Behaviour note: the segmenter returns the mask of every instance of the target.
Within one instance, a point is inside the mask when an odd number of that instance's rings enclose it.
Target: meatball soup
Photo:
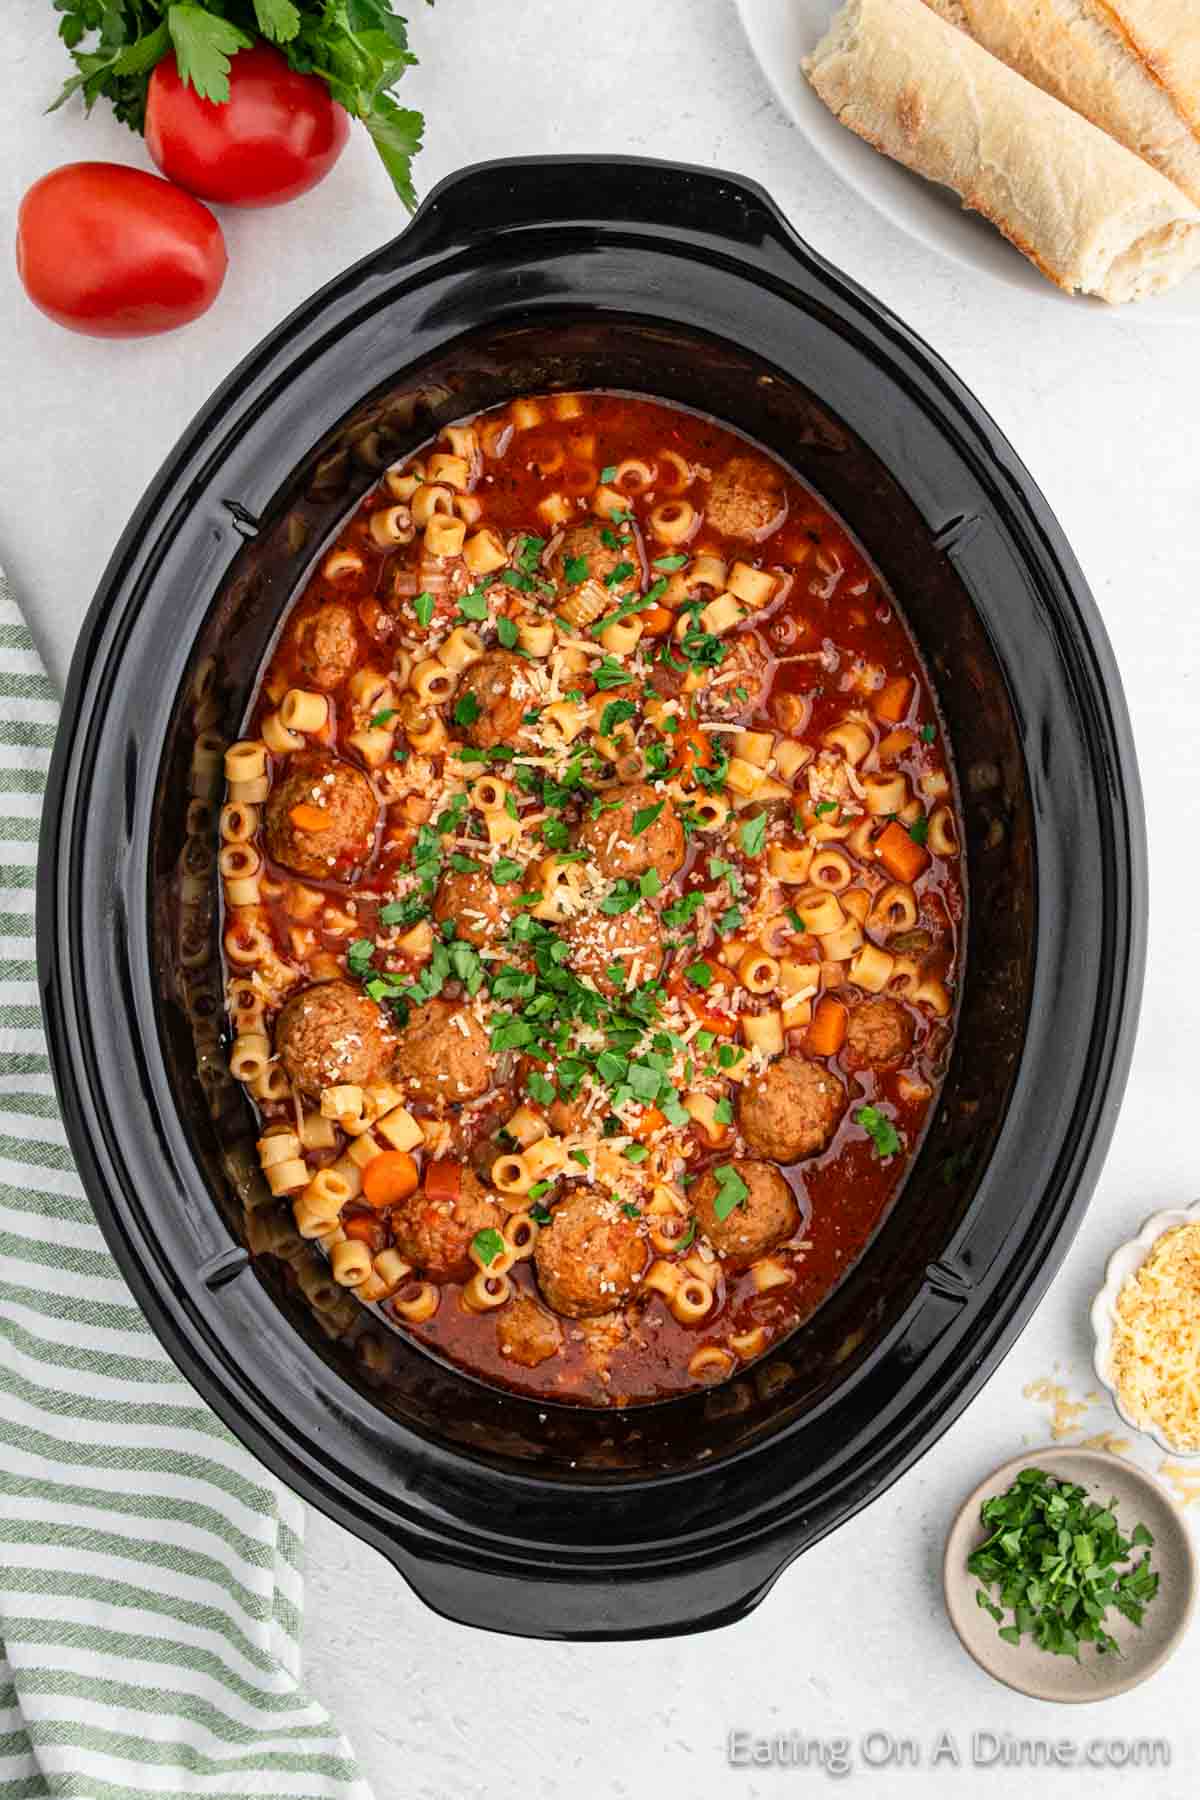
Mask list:
[[[264,670],[244,738],[227,753],[222,859],[232,1069],[260,1111],[259,1155],[269,1189],[328,1254],[333,1277],[437,1354],[489,1381],[549,1400],[596,1406],[649,1402],[724,1379],[794,1332],[851,1268],[903,1183],[949,1056],[966,902],[952,771],[929,683],[895,601],[836,518],[779,462],[705,416],[643,397],[599,392],[532,396],[446,428],[369,492],[320,559]]]

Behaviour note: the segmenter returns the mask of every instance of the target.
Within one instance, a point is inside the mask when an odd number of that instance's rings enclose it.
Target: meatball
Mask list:
[[[440,924],[452,919],[456,928],[456,937],[481,949],[506,928],[512,916],[511,909],[503,905],[502,892],[495,884],[489,871],[483,868],[473,871],[448,871],[441,879],[433,905],[433,917]]]
[[[914,1020],[902,1004],[891,998],[880,996],[862,1002],[850,1011],[842,1059],[849,1070],[897,1068],[908,1059],[914,1039]]]
[[[704,715],[732,719],[749,711],[761,711],[771,674],[770,659],[752,630],[743,630],[727,641],[727,654],[709,682],[696,694],[697,710]]]
[[[368,1085],[389,1079],[397,1041],[380,1007],[357,986],[345,980],[333,980],[305,988],[291,997],[282,1008],[275,1026],[275,1050],[289,1078],[300,1092],[313,1098],[325,1088],[343,1083]]]
[[[728,537],[759,542],[779,527],[786,516],[787,500],[781,471],[764,459],[750,455],[736,455],[714,474],[705,506],[706,523],[713,529]]]
[[[733,1268],[743,1268],[791,1239],[802,1222],[799,1207],[790,1187],[778,1169],[769,1162],[737,1159],[707,1171],[697,1182],[691,1198],[698,1228],[726,1263]],[[716,1210],[717,1197],[729,1189],[719,1178],[718,1170],[732,1169],[747,1189],[746,1196],[722,1218]]]
[[[839,1078],[822,1064],[800,1056],[785,1056],[771,1063],[763,1072],[740,1088],[737,1103],[737,1124],[747,1144],[754,1153],[785,1165],[823,1151],[834,1135],[847,1105],[847,1095]]]
[[[569,946],[568,965],[578,977],[592,983],[602,995],[611,997],[625,990],[628,975],[632,972],[639,984],[651,980],[657,975],[663,956],[662,936],[658,916],[644,904],[614,918],[597,912],[575,914],[563,927],[560,934]],[[615,981],[608,971],[616,964],[622,973]]]
[[[378,805],[371,785],[363,771],[325,751],[301,751],[291,756],[282,774],[272,788],[266,803],[265,837],[268,854],[276,862],[303,877],[323,879],[343,878],[370,856],[378,818]]]
[[[430,1102],[461,1102],[477,1098],[487,1090],[491,1079],[492,1062],[487,1033],[469,1008],[437,997],[414,1008],[407,1024],[399,1034],[392,1077],[410,1098]]]
[[[522,722],[524,715],[540,704],[523,659],[510,651],[499,649],[487,653],[464,672],[457,691],[455,711],[466,700],[473,699],[478,707],[477,715],[466,728],[466,737],[475,748],[486,750],[501,745],[516,747],[530,743],[529,730]]]
[[[563,1334],[556,1318],[533,1297],[520,1295],[499,1311],[496,1322],[498,1344],[502,1355],[526,1368],[534,1368],[556,1354],[561,1348]]]
[[[295,636],[300,667],[307,681],[323,691],[333,691],[347,678],[355,664],[358,650],[358,634],[355,614],[349,606],[341,602],[328,602],[300,622]]]
[[[427,1277],[439,1281],[468,1280],[476,1268],[468,1253],[475,1234],[486,1229],[501,1230],[505,1216],[470,1169],[463,1168],[459,1193],[455,1198],[430,1199],[422,1189],[392,1208],[390,1216],[395,1243],[402,1255]]]
[[[548,568],[550,576],[559,587],[572,588],[589,579],[603,582],[622,564],[632,565],[633,574],[640,573],[640,560],[635,542],[621,542],[615,528],[599,522],[587,522],[568,528],[550,559]],[[574,580],[567,575],[566,561],[581,558],[586,562],[586,570]],[[605,534],[615,542],[605,543]]]
[[[584,1186],[559,1205],[538,1237],[534,1252],[536,1271],[544,1298],[556,1312],[572,1318],[587,1318],[611,1311],[634,1292],[647,1264],[646,1244],[636,1221],[627,1217],[616,1200],[597,1189]]]
[[[609,1090],[584,1075],[570,1098],[560,1095],[549,1102],[534,1098],[529,1089],[530,1077],[536,1074],[554,1081],[556,1077],[556,1065],[542,1056],[525,1055],[518,1062],[515,1081],[518,1092],[542,1111],[551,1130],[557,1135],[568,1136],[581,1133],[589,1128],[597,1129],[603,1116],[610,1110]]]
[[[685,837],[672,798],[647,783],[629,783],[605,791],[606,808],[597,817],[587,819],[579,829],[577,845],[587,852],[603,875],[613,878],[633,878],[655,868],[664,883],[682,866],[685,854]],[[652,822],[636,833],[635,816],[657,810]]]

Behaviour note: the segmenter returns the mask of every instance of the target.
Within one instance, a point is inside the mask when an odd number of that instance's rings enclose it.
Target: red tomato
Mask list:
[[[145,127],[145,140],[156,166],[170,179],[209,201],[245,206],[264,206],[290,201],[321,181],[336,162],[349,136],[349,118],[320,78],[291,70],[282,54],[262,43],[237,53],[231,63],[229,100],[221,105],[199,97],[180,77],[173,53],[156,64],[149,85]]]
[[[18,214],[16,266],[28,296],[39,309],[65,327],[93,336],[132,337],[163,332],[185,324],[206,311],[221,288],[227,265],[225,242],[218,221],[200,202],[155,175],[117,164],[90,162],[65,165],[42,178],[27,191]]]

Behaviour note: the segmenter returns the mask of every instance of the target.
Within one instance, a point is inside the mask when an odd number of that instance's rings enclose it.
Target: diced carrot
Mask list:
[[[881,761],[894,760],[914,746],[917,740],[915,733],[905,728],[888,732],[878,745],[878,754]]]
[[[352,1214],[345,1214],[341,1220],[342,1228],[348,1238],[367,1243],[374,1253],[380,1252],[385,1246],[385,1233],[383,1223],[370,1212],[364,1211]]]
[[[654,605],[638,615],[642,625],[643,636],[658,637],[669,631],[674,623],[674,614],[664,606]]]
[[[700,1025],[718,1036],[731,1037],[736,1034],[737,1022],[734,1017],[718,1012],[707,1006],[696,996],[686,996],[686,1004]]]
[[[295,805],[290,809],[289,818],[298,829],[312,833],[318,833],[328,830],[333,823],[331,815],[324,809],[312,804],[302,802]]]
[[[698,993],[691,991],[685,993],[686,1003],[703,1025],[721,1035],[733,1035],[736,1031],[737,1022],[735,1017],[722,1011],[719,1003],[723,992],[737,984],[734,975],[721,964],[708,963],[713,978],[709,988]]]
[[[405,1151],[387,1151],[373,1158],[363,1169],[363,1197],[369,1205],[378,1209],[389,1207],[405,1199],[415,1192],[420,1180],[414,1158]]]
[[[827,995],[822,997],[818,1003],[806,1035],[806,1047],[814,1056],[832,1056],[841,1049],[846,1033],[848,1013],[846,1007],[840,1002]]]
[[[631,1128],[631,1135],[639,1141],[649,1138],[666,1123],[665,1115],[654,1105],[647,1105],[642,1108],[638,1120]]]
[[[906,717],[910,704],[912,689],[911,679],[907,676],[897,676],[876,692],[872,701],[872,709],[878,719],[887,723],[898,724]]]
[[[674,738],[675,752],[674,767],[678,770],[680,778],[685,785],[694,785],[694,771],[697,767],[708,768],[712,761],[712,748],[709,735],[690,725],[677,731]]]
[[[426,1195],[431,1201],[456,1200],[461,1191],[463,1163],[452,1160],[437,1160],[426,1165],[424,1175],[424,1186]],[[380,1159],[376,1158],[366,1167],[370,1168]]]
[[[928,851],[914,840],[905,826],[896,819],[888,824],[875,843],[875,853],[894,880],[910,884],[926,869],[931,860]]]

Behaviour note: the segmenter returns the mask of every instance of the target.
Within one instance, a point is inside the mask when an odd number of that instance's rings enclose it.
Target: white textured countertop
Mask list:
[[[1189,1042],[1200,1004],[1187,976],[1200,857],[1193,846],[1200,754],[1192,709],[1200,650],[1200,488],[1195,451],[1200,372],[1195,329],[1013,289],[933,259],[836,184],[776,109],[726,0],[607,0],[603,6],[442,0],[433,14],[411,0],[414,43],[423,60],[404,96],[431,119],[420,186],[464,163],[501,154],[622,150],[723,166],[763,181],[812,244],[878,294],[943,353],[1007,431],[1055,507],[1098,597],[1124,675],[1146,784],[1155,907],[1143,1024],[1122,1120],[1088,1220],[1037,1317],[985,1391],[928,1456],[876,1504],[792,1567],[749,1621],[715,1635],[637,1646],[551,1646],[471,1633],[431,1616],[375,1554],[314,1514],[311,1521],[307,1648],[311,1684],[341,1718],[382,1800],[551,1795],[713,1797],[791,1792],[833,1776],[727,1765],[729,1730],[850,1740],[853,1788],[871,1794],[1025,1797],[1035,1781],[1064,1798],[1113,1792],[1182,1800],[1200,1781],[1200,1624],[1173,1663],[1144,1688],[1105,1706],[1054,1711],[993,1685],[964,1658],[942,1614],[940,1545],[955,1503],[996,1463],[1047,1438],[1048,1413],[1022,1387],[1054,1372],[1076,1399],[1091,1391],[1087,1307],[1109,1250],[1154,1209],[1195,1197],[1197,1080]],[[230,366],[313,288],[400,229],[403,218],[365,140],[357,137],[328,182],[291,208],[224,217],[232,266],[219,306],[183,334],[114,345],[62,334],[25,304],[11,272],[0,278],[3,429],[0,433],[0,551],[60,682],[90,595],[123,523],[176,436]],[[41,114],[62,73],[49,0],[6,0],[8,86],[0,133],[7,217],[27,184],[54,164],[82,157],[142,160],[141,146],[105,112]],[[1085,1767],[1089,1744],[1166,1738],[1172,1765],[1155,1773]],[[992,1756],[1004,1735],[1077,1745],[1080,1766],[1031,1775]],[[916,1741],[923,1767],[868,1767],[871,1731]],[[953,1731],[962,1763],[929,1764],[939,1730]],[[1114,1427],[1113,1414],[1095,1406],[1083,1422],[1088,1433]]]

